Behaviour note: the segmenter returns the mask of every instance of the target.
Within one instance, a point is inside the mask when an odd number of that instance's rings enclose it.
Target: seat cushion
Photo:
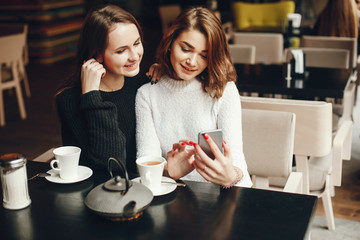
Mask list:
[[[331,168],[333,155],[331,150],[329,154],[323,157],[310,157],[308,164],[309,164],[309,183],[310,191],[318,191],[323,189],[325,185],[326,176],[331,173]],[[270,178],[269,179],[269,184],[272,186],[280,187],[284,187],[287,179],[283,178],[276,177],[272,177]],[[297,171],[295,167],[293,167],[293,171]]]

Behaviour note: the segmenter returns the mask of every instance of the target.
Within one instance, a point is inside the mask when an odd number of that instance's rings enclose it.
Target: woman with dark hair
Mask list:
[[[329,0],[326,6],[317,19],[316,23],[313,30],[313,35],[326,36],[349,37],[358,38],[358,29],[359,19],[356,6],[356,2],[353,0]]]
[[[125,163],[129,172],[136,172],[135,109],[135,98],[137,89],[144,83],[146,76],[135,77],[139,72],[143,54],[142,31],[136,19],[129,13],[113,4],[92,10],[86,17],[81,32],[78,47],[75,72],[64,85],[56,95],[56,101],[61,123],[63,145],[72,145],[80,147],[82,151],[79,164],[94,168],[98,167],[106,169],[108,157],[116,157]]]
[[[209,181],[227,188],[236,185],[248,187],[252,185],[248,172],[242,148],[241,106],[239,94],[235,84],[236,78],[236,73],[230,57],[227,41],[220,22],[216,16],[208,9],[201,7],[196,7],[183,11],[164,35],[159,47],[157,60],[163,75],[157,85],[153,86],[146,84],[139,89],[136,98],[136,110],[137,128],[136,132],[138,156],[155,155],[167,157],[167,163],[164,174],[176,179],[183,179],[199,181]],[[190,140],[196,140],[199,132],[213,129],[222,129],[224,154],[219,149],[208,135],[204,136],[216,159],[210,159],[198,145]]]

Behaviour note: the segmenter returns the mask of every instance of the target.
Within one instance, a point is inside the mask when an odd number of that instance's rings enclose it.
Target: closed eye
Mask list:
[[[182,47],[183,48],[181,48],[183,52],[190,52],[190,49]]]
[[[136,40],[134,44],[134,46],[136,46],[140,44],[141,44],[141,42],[140,38]]]
[[[116,52],[117,54],[121,54],[126,50],[124,49],[119,49],[121,50],[117,50]]]

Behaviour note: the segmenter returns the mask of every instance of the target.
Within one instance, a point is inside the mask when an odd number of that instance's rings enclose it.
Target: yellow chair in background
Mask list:
[[[244,30],[251,27],[281,27],[283,23],[287,22],[287,13],[294,13],[295,9],[295,5],[294,1],[280,1],[282,2],[270,3],[254,3],[234,2],[232,6],[233,10],[234,20],[235,26],[237,30]]]

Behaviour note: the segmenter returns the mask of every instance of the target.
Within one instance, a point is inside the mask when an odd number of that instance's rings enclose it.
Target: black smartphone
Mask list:
[[[203,131],[198,134],[198,143],[199,145],[202,149],[210,158],[214,159],[215,157],[212,152],[210,148],[203,135],[206,133],[207,134],[211,137],[221,151],[222,153],[223,151],[222,145],[223,141],[223,136],[222,129],[214,129],[216,130]]]

